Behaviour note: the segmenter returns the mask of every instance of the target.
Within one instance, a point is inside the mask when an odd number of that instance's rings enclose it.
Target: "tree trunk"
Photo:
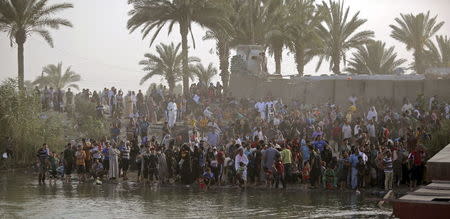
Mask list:
[[[250,19],[249,24],[250,22],[250,31],[251,35],[250,44],[253,45],[255,44],[254,26],[253,17],[254,13],[253,15],[254,4],[254,0],[250,0],[250,12],[249,10],[250,14],[249,19]]]
[[[229,70],[229,60],[230,50],[227,44],[222,42],[218,42],[217,44],[217,48],[219,52],[219,58],[220,62],[219,63],[219,67],[221,71],[220,75],[221,77],[223,89],[225,91],[227,91],[228,87],[229,79],[230,75]]]
[[[23,92],[25,88],[24,87],[24,49],[23,44],[18,44],[18,82],[19,90]]]
[[[188,65],[188,44],[187,40],[188,30],[188,26],[185,24],[180,23],[180,32],[182,39],[182,72],[183,90],[183,94],[186,98],[189,94],[189,84]]]
[[[340,69],[340,57],[338,56],[336,57],[332,57],[332,59],[333,65],[332,70],[334,74],[341,74]]]
[[[303,76],[304,74],[304,65],[305,67],[304,58],[304,51],[300,46],[296,46],[295,49],[295,59],[297,67],[297,69],[299,76]]]
[[[276,70],[275,68],[275,74],[281,74],[281,68],[282,52],[282,48],[277,48],[275,49],[274,50],[274,56]]]
[[[422,63],[422,57],[421,52],[416,50],[414,53],[415,67],[416,73],[419,74],[424,74],[424,67]]]
[[[15,35],[15,39],[18,46],[18,83],[19,89],[22,93],[23,92],[25,88],[24,87],[24,44],[26,40],[26,34],[24,30],[18,30]]]
[[[169,90],[169,94],[172,95],[173,95],[173,91],[175,87],[175,80],[174,78],[170,78],[167,82],[168,82]]]

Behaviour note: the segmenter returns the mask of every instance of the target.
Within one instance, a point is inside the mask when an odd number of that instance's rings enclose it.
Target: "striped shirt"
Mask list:
[[[119,149],[121,152],[121,158],[124,159],[130,159],[130,151],[131,151],[130,147],[124,146],[120,146]]]
[[[387,172],[392,172],[393,170],[393,163],[391,158],[389,157],[387,157],[383,159],[384,166],[384,170],[385,174]]]

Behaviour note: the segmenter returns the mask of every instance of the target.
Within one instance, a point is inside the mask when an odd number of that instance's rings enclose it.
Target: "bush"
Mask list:
[[[440,127],[433,132],[431,134],[431,140],[427,141],[424,145],[428,153],[428,156],[431,157],[441,150],[450,143],[450,120],[443,120]]]
[[[65,142],[65,132],[71,132],[71,127],[70,122],[64,122],[63,115],[55,113],[43,113],[39,97],[33,94],[20,94],[17,88],[17,84],[15,80],[10,79],[3,81],[0,87],[0,136],[2,140],[8,137],[12,138],[14,147],[15,159],[18,164],[28,164],[34,160],[37,149],[45,142],[50,146],[51,150],[56,151],[61,151]]]
[[[82,98],[79,95],[75,100],[76,107],[75,110],[75,117],[76,123],[80,132],[81,137],[88,138],[100,139],[104,137],[109,135],[109,123],[103,118],[98,118],[96,111],[96,104]]]

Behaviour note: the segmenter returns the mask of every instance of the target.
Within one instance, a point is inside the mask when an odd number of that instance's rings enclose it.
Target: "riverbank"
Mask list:
[[[290,185],[286,190],[280,189],[266,189],[257,187],[253,188],[241,189],[234,187],[212,187],[207,190],[201,190],[197,186],[165,185],[150,187],[139,184],[132,180],[124,182],[112,183],[104,183],[98,186],[91,183],[79,183],[75,181],[71,183],[64,183],[60,182],[49,184],[39,185],[35,176],[18,171],[0,174],[0,214],[6,218],[26,218],[30,217],[49,218],[59,217],[72,218],[156,218],[212,218],[263,217],[327,218],[346,218],[350,217],[379,218],[387,218],[391,213],[391,209],[379,209],[376,205],[378,201],[376,196],[364,191],[359,195],[352,191],[330,191],[318,189],[310,190],[304,190],[300,187]]]
[[[359,195],[363,193],[367,195],[373,196],[372,199],[380,201],[387,192],[379,187],[361,188],[358,192],[351,189],[335,189],[315,188],[311,188],[309,184],[291,183],[287,184],[287,188],[284,190],[280,184],[279,188],[267,187],[264,183],[254,184],[248,184],[244,189],[236,185],[213,185],[207,188],[202,188],[195,182],[189,185],[184,185],[178,182],[166,183],[162,184],[156,183],[146,184],[137,181],[137,172],[130,172],[128,175],[129,180],[123,180],[122,178],[112,181],[102,179],[101,184],[96,184],[95,180],[91,178],[85,182],[79,182],[76,174],[72,174],[72,182],[67,183],[60,179],[45,183],[48,185],[56,184],[71,185],[76,185],[91,184],[95,186],[112,185],[127,185],[129,190],[142,189],[140,188],[167,189],[173,188],[176,189],[185,189],[203,191],[211,190],[214,191],[245,190],[253,190],[262,191],[266,190],[283,191],[296,191],[300,192],[315,191],[321,191],[329,193],[346,193]],[[37,183],[38,175],[33,169],[23,167],[9,170],[1,170],[0,173],[3,175],[16,174],[29,176],[29,180]],[[394,186],[393,193],[394,191],[394,197],[398,197],[409,192],[409,187],[402,185],[399,187]]]

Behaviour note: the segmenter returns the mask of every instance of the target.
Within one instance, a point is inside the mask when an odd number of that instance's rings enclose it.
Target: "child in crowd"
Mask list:
[[[358,161],[357,168],[358,172],[357,181],[358,185],[357,188],[358,190],[363,187],[363,183],[364,175],[366,167],[363,160],[361,156],[358,156]]]
[[[199,184],[201,189],[209,188],[213,183],[214,185],[214,175],[211,170],[212,169],[208,167],[204,173],[203,173],[201,178],[199,180]]]
[[[247,177],[246,174],[246,167],[244,163],[242,162],[239,163],[239,168],[237,170],[236,176],[239,187],[241,187],[241,188],[246,186]]]
[[[278,158],[276,162],[274,164],[274,168],[276,171],[274,175],[275,175],[275,188],[278,188],[279,182],[281,181],[283,188],[286,188],[285,175],[285,171],[284,166],[281,160],[281,158]]]
[[[325,171],[325,178],[324,182],[326,189],[330,189],[330,190],[335,188],[336,186],[336,176],[334,168],[330,165],[328,165]]]
[[[309,183],[310,175],[310,168],[311,170],[309,162],[306,162],[306,163],[302,171],[302,182],[305,183]]]

